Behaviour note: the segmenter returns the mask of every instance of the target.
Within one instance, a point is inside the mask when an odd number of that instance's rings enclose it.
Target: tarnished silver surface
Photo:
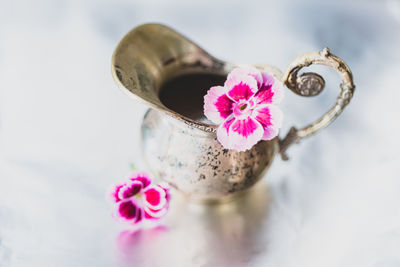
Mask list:
[[[216,126],[195,118],[186,116],[164,105],[160,98],[160,88],[172,79],[183,75],[196,73],[225,75],[237,65],[216,59],[188,39],[168,27],[157,24],[146,24],[137,27],[128,33],[120,42],[114,52],[112,60],[112,71],[117,84],[131,95],[144,101],[152,108],[145,117],[142,128],[142,147],[144,158],[156,174],[190,199],[212,201],[227,198],[248,189],[260,179],[262,173],[268,169],[276,153],[280,151],[282,158],[287,159],[285,152],[290,145],[330,124],[341,112],[352,96],[354,89],[351,72],[343,61],[329,52],[327,48],[320,52],[312,52],[300,56],[290,63],[288,69],[283,77],[278,69],[268,65],[256,66],[261,70],[271,73],[296,93],[305,96],[314,96],[321,92],[325,83],[322,77],[314,73],[306,73],[297,78],[298,71],[305,66],[316,64],[327,65],[337,69],[343,80],[342,89],[336,105],[317,122],[299,131],[293,127],[284,140],[280,141],[276,138],[269,141],[262,141],[249,150],[242,152],[224,149],[216,139]],[[187,85],[187,90],[194,90],[192,85]]]
[[[277,138],[269,141],[260,142],[250,150],[246,152],[239,152],[223,148],[216,139],[215,133],[203,131],[178,120],[173,119],[169,116],[157,110],[151,109],[146,113],[142,126],[142,148],[145,159],[155,174],[162,178],[175,188],[184,193],[186,197],[195,200],[203,200],[210,201],[232,196],[249,188],[262,177],[262,173],[268,169],[275,155],[278,151],[278,145]]]

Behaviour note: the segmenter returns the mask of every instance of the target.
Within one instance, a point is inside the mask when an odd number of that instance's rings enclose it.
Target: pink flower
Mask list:
[[[165,215],[168,210],[170,197],[168,185],[162,184],[153,185],[149,176],[145,173],[136,173],[126,182],[115,186],[111,194],[113,202],[116,204],[116,217],[124,221],[135,225],[145,219],[154,220],[159,219]]]
[[[280,102],[283,96],[283,88],[282,83],[269,74],[260,71],[253,67],[247,67],[245,68],[237,68],[230,72],[224,85],[211,87],[204,97],[204,115],[211,121],[219,125],[217,132],[217,139],[226,149],[234,149],[238,151],[244,151],[249,149],[261,140],[270,140],[278,135],[279,130],[281,126],[283,115],[279,108],[275,104]]]

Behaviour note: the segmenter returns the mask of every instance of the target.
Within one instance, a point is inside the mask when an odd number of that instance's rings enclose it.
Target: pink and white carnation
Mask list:
[[[161,218],[167,213],[170,199],[169,188],[166,184],[157,184],[155,185],[151,183],[151,179],[149,175],[141,172],[142,173],[136,173],[125,182],[117,185],[113,188],[111,195],[112,200],[115,204],[115,216],[121,220],[133,224],[141,223],[144,220],[156,220]]]
[[[275,105],[281,102],[283,95],[283,86],[281,82],[268,73],[262,72],[253,67],[243,67],[241,68],[236,68],[229,73],[224,86],[215,86],[210,89],[204,97],[204,115],[211,121],[219,126],[217,130],[217,140],[221,143],[224,148],[240,151],[244,151],[249,149],[261,140],[270,140],[277,136],[282,123],[283,115],[280,109]]]

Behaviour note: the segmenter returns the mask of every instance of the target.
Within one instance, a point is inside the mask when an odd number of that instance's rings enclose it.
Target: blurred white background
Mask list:
[[[278,266],[358,266],[389,267],[400,266],[400,119],[400,1],[254,1],[186,1],[60,0],[12,1],[0,0],[0,266]],[[268,185],[268,206],[260,214],[260,222],[255,226],[247,221],[246,213],[230,213],[232,220],[221,224],[219,228],[201,224],[199,207],[187,207],[175,201],[165,222],[166,228],[161,234],[149,231],[140,232],[127,258],[115,242],[121,227],[111,219],[104,195],[109,185],[128,174],[130,162],[145,170],[138,147],[140,122],[147,107],[130,99],[116,88],[110,73],[111,55],[116,44],[127,31],[141,23],[158,22],[167,24],[190,38],[217,57],[235,62],[272,64],[283,70],[294,57],[305,52],[319,50],[326,46],[351,66],[357,88],[351,104],[334,124],[316,136],[289,150],[290,162],[282,162],[278,157],[263,183]],[[338,90],[339,80],[334,72],[322,69],[327,81],[327,89],[317,99],[305,100],[287,91],[283,106],[285,115],[283,134],[293,125],[302,126],[319,117],[335,100]]]

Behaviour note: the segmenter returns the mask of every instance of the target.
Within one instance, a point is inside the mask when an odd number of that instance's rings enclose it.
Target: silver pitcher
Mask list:
[[[143,120],[142,127],[142,149],[144,158],[155,175],[163,179],[191,200],[210,201],[219,201],[233,196],[248,189],[258,181],[269,168],[276,154],[280,154],[287,161],[286,150],[290,145],[326,127],[341,113],[352,97],[355,88],[351,71],[345,63],[326,48],[321,51],[303,54],[292,61],[283,75],[279,69],[269,65],[255,65],[262,71],[272,74],[297,95],[308,97],[317,95],[323,90],[325,83],[321,76],[311,71],[298,75],[300,69],[313,64],[326,65],[336,70],[342,79],[339,95],[333,107],[314,123],[302,129],[292,128],[283,139],[275,138],[268,141],[260,141],[252,149],[242,152],[224,149],[216,139],[217,126],[209,123],[202,115],[202,109],[193,109],[196,103],[202,103],[202,96],[208,89],[207,82],[215,86],[209,78],[225,77],[229,72],[238,65],[220,60],[212,56],[194,43],[170,28],[159,24],[145,24],[135,28],[125,35],[115,49],[112,59],[112,73],[117,84],[131,96],[144,102],[150,106]],[[180,90],[185,93],[183,97],[194,98],[193,106],[184,101],[173,103],[174,95],[167,90],[174,90],[173,83],[178,79],[183,79],[185,83]]]

